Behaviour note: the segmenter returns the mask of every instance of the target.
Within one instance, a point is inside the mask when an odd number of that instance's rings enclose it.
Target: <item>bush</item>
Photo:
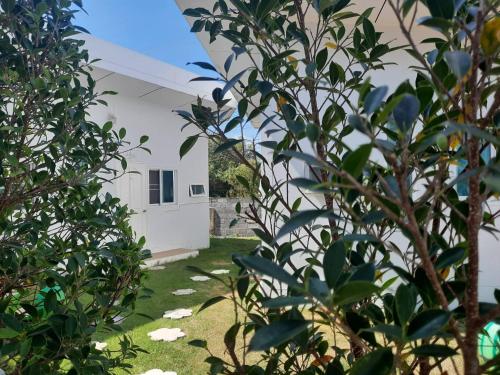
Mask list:
[[[500,318],[500,290],[495,291],[496,304],[478,300],[479,258],[482,248],[478,235],[498,232],[494,222],[500,214],[487,204],[500,192],[499,156],[484,160],[485,149],[499,150],[500,88],[497,75],[499,67],[498,1],[428,0],[424,2],[390,0],[386,3],[408,44],[400,48],[376,30],[374,20],[380,9],[366,9],[360,14],[350,11],[350,1],[283,0],[279,1],[218,1],[212,9],[194,8],[184,12],[195,20],[191,31],[208,33],[211,41],[221,40],[232,45],[231,53],[219,74],[226,87],[214,90],[216,109],[194,104],[191,113],[179,113],[203,135],[211,137],[226,149],[234,142],[224,134],[230,119],[224,110],[226,92],[233,90],[239,99],[239,121],[260,121],[265,139],[253,154],[260,164],[252,165],[243,153],[233,150],[252,171],[260,186],[248,211],[236,213],[260,226],[255,232],[263,242],[251,256],[235,256],[234,261],[242,269],[238,278],[222,280],[232,291],[231,298],[235,306],[235,324],[223,338],[230,359],[209,357],[213,373],[236,374],[425,374],[442,369],[445,361],[457,372],[461,361],[465,375],[498,372],[499,357],[481,363],[477,353],[477,336],[488,321]],[[403,48],[414,58],[413,77],[393,90],[372,84],[370,78],[376,70],[390,68],[392,51]],[[417,8],[424,8],[428,16],[419,22],[435,31],[435,36],[425,41],[430,50],[423,55],[415,35]],[[248,68],[236,74],[230,69],[234,60]],[[248,355],[252,351],[260,351],[260,361],[250,362]],[[457,186],[465,187],[468,196],[459,196]],[[456,176],[453,171],[458,164],[464,166]],[[206,348],[206,343],[195,341],[193,345]],[[213,72],[213,66],[199,63]]]
[[[124,140],[125,130],[113,131],[111,123],[98,124],[91,121],[87,113],[91,106],[105,104],[90,73],[88,52],[84,50],[84,43],[73,37],[80,31],[72,22],[76,7],[82,4],[76,0],[1,0],[0,5],[0,91],[0,229],[0,368],[12,374],[109,374],[116,368],[129,366],[124,362],[140,350],[125,336],[117,351],[98,351],[91,341],[96,332],[121,330],[114,320],[117,315],[128,316],[138,297],[143,271],[139,268],[147,254],[143,249],[144,239],[136,241],[129,223],[130,212],[117,198],[101,192],[104,184],[119,176],[126,163],[121,151],[126,147],[135,149]]]

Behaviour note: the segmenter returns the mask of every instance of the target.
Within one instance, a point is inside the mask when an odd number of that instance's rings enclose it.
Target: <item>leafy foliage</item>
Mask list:
[[[480,364],[477,352],[477,335],[489,320],[500,318],[500,305],[478,300],[480,237],[495,234],[499,214],[486,203],[498,198],[499,156],[485,161],[480,155],[489,147],[498,155],[499,57],[492,31],[498,19],[498,1],[382,1],[407,43],[404,47],[383,41],[395,38],[378,32],[375,20],[381,9],[364,9],[358,14],[350,1],[294,0],[267,1],[219,0],[212,9],[190,8],[184,14],[195,19],[192,31],[208,33],[211,42],[231,43],[232,51],[219,75],[226,88],[213,94],[217,107],[209,108],[195,102],[190,113],[181,114],[185,121],[219,144],[227,144],[226,123],[231,122],[231,113],[225,109],[225,92],[231,89],[245,109],[238,120],[260,122],[261,148],[252,151],[258,166],[247,163],[261,189],[251,193],[253,204],[244,212],[237,206],[237,215],[258,224],[255,234],[263,241],[251,257],[233,257],[241,269],[239,278],[222,281],[231,289],[238,329],[230,332],[251,343],[240,352],[227,345],[231,360],[209,357],[213,373],[238,374],[366,374],[417,373],[424,375],[442,367],[445,360],[457,369],[456,357],[461,356],[465,375],[496,371],[499,358]],[[391,52],[405,48],[414,66],[408,79],[392,90],[372,84],[373,73],[394,64]],[[431,27],[436,34],[420,43],[416,20],[423,7],[428,16],[418,20],[422,27]],[[261,351],[261,362],[249,363],[247,354],[252,349]],[[461,197],[456,190],[459,182],[468,185],[468,197]],[[237,72],[231,68],[234,61],[239,61]],[[466,166],[455,174],[457,163]],[[242,161],[246,157],[233,148]]]
[[[218,197],[247,197],[252,192],[256,192],[259,188],[253,181],[253,170],[240,161],[238,157],[231,149],[233,146],[229,146],[229,149],[220,149],[214,141],[209,141],[209,171],[210,195]],[[251,192],[249,193],[246,186],[242,184],[242,180],[250,183],[252,187]],[[240,141],[234,147],[243,154],[243,149]],[[252,162],[253,166],[256,163]]]
[[[91,75],[89,58],[83,42],[73,37],[80,31],[72,22],[76,7],[81,7],[80,1],[60,0],[1,0],[0,5],[0,161],[0,248],[0,368],[8,373],[23,374],[109,374],[119,367],[128,369],[127,361],[140,350],[126,337],[122,337],[118,351],[98,351],[92,343],[93,333],[105,330],[120,332],[120,328],[114,321],[115,316],[128,316],[138,297],[143,273],[140,267],[148,252],[142,250],[144,239],[136,240],[128,222],[130,215],[128,208],[121,205],[119,199],[102,192],[103,185],[119,176],[126,167],[123,151],[143,146],[130,146],[124,139],[126,129],[114,130],[112,123],[98,124],[91,121],[87,113],[91,106],[105,104]]]

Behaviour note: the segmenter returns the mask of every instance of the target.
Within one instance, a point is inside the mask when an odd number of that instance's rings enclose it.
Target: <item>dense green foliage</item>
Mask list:
[[[248,165],[261,190],[252,194],[253,204],[244,213],[237,205],[237,215],[260,225],[256,233],[263,242],[252,255],[233,258],[242,271],[232,286],[233,300],[241,311],[235,310],[235,323],[223,339],[231,359],[209,357],[213,374],[427,374],[441,369],[445,360],[458,374],[461,365],[465,374],[497,373],[500,357],[481,364],[477,351],[477,336],[488,321],[500,318],[500,290],[486,302],[479,300],[479,258],[483,250],[478,238],[499,232],[495,225],[500,213],[488,204],[500,191],[499,121],[500,115],[498,0],[381,1],[399,29],[403,45],[385,42],[395,37],[378,32],[375,20],[381,9],[353,7],[350,0],[218,0],[212,9],[194,8],[184,12],[195,19],[191,31],[208,33],[212,42],[223,40],[233,46],[222,70],[203,62],[197,65],[218,73],[225,86],[213,92],[216,108],[193,104],[191,113],[178,112],[191,125],[226,149],[235,143],[227,134],[237,121],[258,121],[265,139],[254,153],[259,166]],[[393,65],[392,51],[407,52],[414,66],[399,87],[375,86],[370,79],[376,71]],[[239,98],[239,117],[235,121],[225,107],[229,90]],[[435,36],[421,41],[417,27],[432,27]],[[260,363],[246,361],[249,351],[261,351]],[[485,162],[481,154],[490,147],[493,157]],[[467,196],[457,194],[457,185],[465,185]],[[245,342],[242,353],[236,345],[237,337]],[[416,26],[417,14],[427,14]],[[347,337],[349,345],[343,345],[339,337]],[[299,166],[304,164],[308,173],[301,173]],[[464,167],[455,174],[458,163]],[[238,62],[239,70],[230,68]]]
[[[111,123],[97,124],[89,120],[88,111],[92,106],[105,104],[90,74],[90,61],[83,42],[74,37],[80,30],[71,24],[75,10],[81,3],[75,0],[1,0],[0,5],[0,303],[0,369],[12,374],[108,374],[115,368],[126,366],[125,360],[135,356],[138,349],[124,336],[118,351],[98,351],[92,343],[93,336],[97,331],[121,329],[114,321],[115,316],[128,316],[139,294],[143,272],[140,267],[147,254],[142,248],[145,239],[136,240],[128,221],[130,213],[115,197],[101,192],[104,184],[119,176],[127,165],[122,152],[131,147],[125,140],[125,128],[115,132]]]
[[[242,162],[234,152],[230,149],[219,152],[217,149],[218,145],[214,141],[209,141],[209,188],[210,196],[215,197],[246,197],[250,196],[251,192],[258,190],[258,186],[254,183],[253,191],[249,192],[247,188],[240,183],[239,178],[251,181],[253,173],[251,168]],[[243,149],[241,143],[236,146],[238,151],[243,154]],[[251,157],[250,151],[245,151],[246,154]]]

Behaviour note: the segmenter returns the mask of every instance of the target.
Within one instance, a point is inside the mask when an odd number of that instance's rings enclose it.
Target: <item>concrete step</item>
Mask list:
[[[200,254],[198,250],[182,249],[174,249],[170,250],[152,253],[152,258],[146,260],[144,267],[148,268],[174,262],[177,261],[196,257]]]

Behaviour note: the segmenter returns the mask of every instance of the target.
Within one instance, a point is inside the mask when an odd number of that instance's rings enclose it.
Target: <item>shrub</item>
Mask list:
[[[0,161],[0,368],[12,374],[108,374],[115,368],[128,366],[124,361],[134,356],[139,349],[125,336],[117,351],[98,351],[91,342],[93,335],[100,330],[120,331],[113,319],[118,315],[127,316],[137,299],[143,275],[140,266],[147,253],[142,250],[144,239],[136,241],[128,221],[130,214],[127,207],[121,205],[119,199],[102,192],[103,184],[119,176],[126,163],[122,151],[127,147],[135,149],[124,140],[125,130],[113,131],[111,123],[98,124],[90,120],[87,112],[92,106],[105,104],[90,73],[89,58],[83,42],[74,38],[80,29],[71,23],[76,7],[82,4],[76,0],[2,0],[0,16]]]
[[[239,121],[260,121],[264,139],[254,153],[260,164],[254,167],[241,152],[238,157],[251,168],[261,190],[252,194],[253,205],[237,214],[258,224],[256,232],[263,244],[250,256],[235,256],[234,261],[241,269],[238,279],[221,280],[233,291],[230,298],[235,306],[235,324],[223,338],[230,359],[209,357],[213,373],[238,374],[427,374],[449,362],[457,373],[461,358],[465,375],[497,371],[498,357],[481,364],[477,351],[477,336],[488,321],[500,317],[500,291],[495,290],[496,303],[486,303],[478,298],[479,257],[482,250],[479,235],[495,234],[499,212],[487,205],[500,191],[499,156],[484,160],[484,151],[492,148],[498,156],[499,137],[498,33],[493,25],[498,24],[498,1],[463,1],[443,0],[383,2],[399,25],[406,42],[404,46],[383,42],[394,38],[377,32],[374,20],[380,9],[366,9],[360,14],[351,11],[350,1],[283,0],[263,1],[217,1],[212,9],[194,8],[184,12],[195,20],[191,31],[208,33],[211,41],[230,43],[232,51],[219,75],[225,87],[214,90],[215,109],[194,104],[191,113],[179,113],[187,122],[198,128],[201,136],[211,136],[226,149],[235,141],[224,135],[227,121],[233,121],[225,111],[226,93],[232,90],[239,99]],[[412,79],[401,83],[395,90],[371,84],[373,72],[396,63],[390,53],[403,47],[413,59]],[[425,54],[414,34],[419,7],[429,16],[419,21],[425,27],[431,27],[437,35],[424,41]],[[261,351],[260,361],[249,362],[248,352]],[[231,68],[234,60],[247,69],[235,74]],[[465,189],[468,196],[459,196],[457,186]],[[207,63],[198,63],[206,69],[218,71]],[[206,348],[206,343],[197,341],[192,344]],[[457,163],[464,168],[454,175]]]

